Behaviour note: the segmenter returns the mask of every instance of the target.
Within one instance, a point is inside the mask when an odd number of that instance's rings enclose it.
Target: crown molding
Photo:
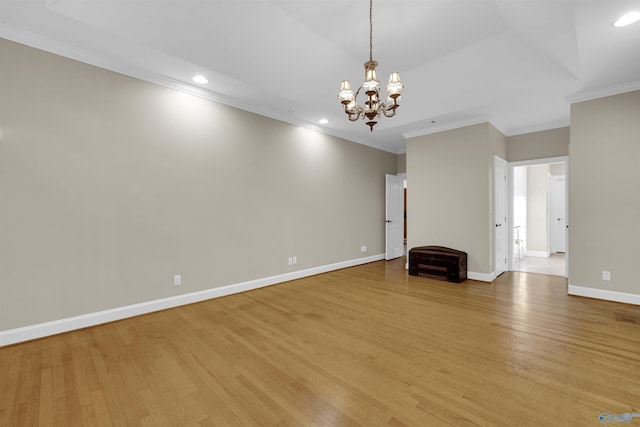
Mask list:
[[[189,94],[248,111],[250,107],[232,98],[216,92],[198,87],[164,75],[117,61],[108,60],[105,55],[99,55],[92,52],[63,43],[32,33],[16,29],[10,26],[3,25],[0,29],[0,37],[57,55],[110,71]],[[257,111],[250,111],[263,115]],[[285,121],[283,118],[279,120]]]
[[[548,122],[541,124],[531,126],[527,126],[510,129],[505,135],[507,137],[520,135],[555,129],[566,127],[570,126],[570,119],[568,118],[558,121]]]
[[[613,86],[585,91],[575,93],[565,98],[570,104],[587,101],[634,91],[636,90],[640,90],[640,80],[635,80],[637,81],[628,82]]]
[[[478,116],[472,118],[444,124],[427,128],[420,129],[415,131],[403,132],[401,135],[406,139],[433,134],[445,131],[457,129],[478,124],[485,123],[489,123],[489,116]]]
[[[270,109],[244,103],[235,98],[209,90],[142,68],[121,62],[109,60],[104,56],[45,37],[3,24],[0,28],[0,37],[18,43],[110,71],[192,95],[206,99],[235,108],[313,131],[395,154],[395,150],[391,150],[372,144],[369,140],[331,129],[321,127],[315,124],[283,114],[278,113]]]

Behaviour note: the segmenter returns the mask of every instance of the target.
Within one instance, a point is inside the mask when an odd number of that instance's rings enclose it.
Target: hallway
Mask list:
[[[552,253],[549,258],[539,257],[528,257],[526,256],[521,259],[516,258],[514,261],[514,271],[518,271],[525,272],[542,274],[566,277],[566,272],[565,253]]]

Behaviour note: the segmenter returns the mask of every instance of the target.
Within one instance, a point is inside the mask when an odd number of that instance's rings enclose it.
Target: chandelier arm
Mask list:
[[[396,108],[392,108],[386,107],[383,109],[382,109],[384,116],[389,118],[395,116],[396,112]],[[388,113],[388,111],[391,111],[391,113]]]
[[[355,112],[357,113],[352,113],[346,112],[348,115],[348,120],[354,122],[352,121],[357,121],[361,116],[361,109],[359,109]]]
[[[348,119],[351,121],[356,121],[362,117],[363,118],[365,117],[361,114],[363,113],[363,109],[358,103],[358,96],[362,88],[362,86],[360,86],[357,90],[354,97],[355,106],[354,110],[350,113],[347,109],[347,107],[345,104],[345,111],[348,115]]]
[[[356,121],[360,118],[363,111],[362,107],[358,104],[357,99],[360,92],[362,88],[362,86],[360,86],[357,90],[355,94],[354,99],[355,106],[354,110],[350,112],[348,109],[348,105],[344,105],[344,110],[345,112],[348,116],[348,120],[351,121]]]

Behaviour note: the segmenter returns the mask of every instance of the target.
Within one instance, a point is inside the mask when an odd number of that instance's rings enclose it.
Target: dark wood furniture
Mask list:
[[[413,248],[409,251],[409,275],[427,277],[457,283],[459,283],[467,279],[467,253],[453,249],[439,246],[425,246]]]

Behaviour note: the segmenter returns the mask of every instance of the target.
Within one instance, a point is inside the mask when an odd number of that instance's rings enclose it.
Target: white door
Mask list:
[[[403,199],[404,195],[404,181],[402,177],[386,174],[386,217],[385,221],[386,249],[385,259],[388,260],[403,256],[404,252],[404,217],[403,213],[404,207]]]
[[[507,188],[507,162],[499,157],[494,156],[494,270],[496,277],[506,271],[507,259]]]
[[[550,198],[550,240],[551,252],[566,253],[566,181],[565,176],[552,176],[550,179]]]

